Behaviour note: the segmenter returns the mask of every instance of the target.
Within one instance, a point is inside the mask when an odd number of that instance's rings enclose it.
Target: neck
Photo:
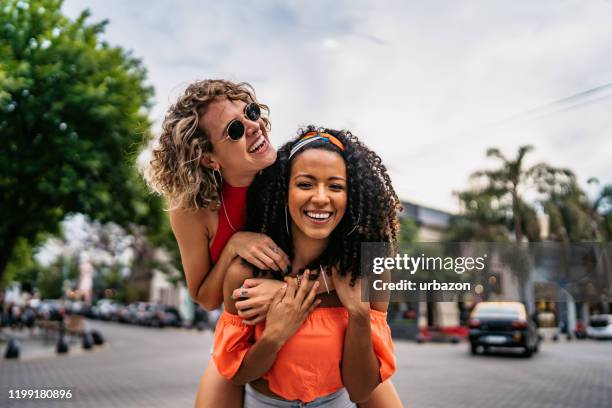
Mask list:
[[[257,173],[256,172],[250,173],[243,173],[237,174],[226,170],[221,170],[221,174],[225,183],[229,185],[235,187],[247,187],[251,185]]]
[[[292,225],[292,241],[295,255],[292,263],[293,271],[297,271],[305,267],[320,256],[326,248],[328,243],[328,239],[313,239],[306,236],[303,233],[296,231],[296,227]]]

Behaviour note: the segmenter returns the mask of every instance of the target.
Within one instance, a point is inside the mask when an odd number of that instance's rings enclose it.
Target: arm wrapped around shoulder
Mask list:
[[[247,353],[252,346],[254,341],[254,326],[248,326],[243,324],[243,319],[237,315],[231,314],[225,310],[218,321],[215,332],[213,358],[220,374],[229,379],[233,378],[239,369]]]
[[[381,383],[385,381],[393,375],[396,369],[396,362],[394,352],[394,348],[391,336],[391,332],[386,320],[386,312],[371,310],[370,312],[371,324],[371,333],[373,348],[375,354],[380,364],[380,375]]]

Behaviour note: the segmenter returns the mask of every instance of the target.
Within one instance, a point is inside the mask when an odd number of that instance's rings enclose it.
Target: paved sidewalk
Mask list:
[[[101,330],[111,344],[105,349],[60,357],[48,356],[22,361],[0,361],[0,407],[192,407],[196,388],[202,372],[210,357],[211,333],[174,329],[161,330],[121,325],[114,323],[93,322],[92,326]],[[467,345],[396,343],[398,371],[393,380],[406,407],[448,408],[509,407],[549,408],[612,407],[612,342],[586,341],[544,343],[541,352],[531,359],[510,355],[469,356]],[[29,400],[8,400],[8,389],[72,389],[73,397],[71,401]]]

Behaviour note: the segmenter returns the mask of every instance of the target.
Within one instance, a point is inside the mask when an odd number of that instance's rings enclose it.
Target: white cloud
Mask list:
[[[612,1],[569,1],[509,2],[505,1],[345,2],[212,2],[186,1],[126,2],[118,0],[90,1],[66,0],[65,9],[71,14],[89,6],[94,20],[111,19],[106,34],[108,41],[134,50],[135,55],[142,57],[156,91],[156,104],[152,114],[158,130],[164,111],[188,83],[198,78],[217,77],[249,81],[272,110],[274,143],[279,144],[295,134],[298,125],[312,123],[350,129],[381,155],[389,167],[400,197],[451,210],[456,208],[450,191],[466,187],[469,173],[490,163],[483,155],[488,146],[498,146],[511,156],[522,143],[537,146],[531,158],[574,169],[582,180],[595,175],[603,182],[612,182],[612,167],[608,163],[612,147],[610,110],[612,98],[535,119],[498,123],[503,119],[612,81],[612,24]]]

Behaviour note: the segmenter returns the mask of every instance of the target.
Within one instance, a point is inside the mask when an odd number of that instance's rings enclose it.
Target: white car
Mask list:
[[[603,339],[607,338],[612,339],[612,314],[604,314],[600,315],[595,315],[591,316],[587,330],[587,334],[588,338]]]
[[[97,303],[93,308],[92,312],[95,317],[104,320],[111,320],[116,312],[118,308],[118,304],[110,299],[100,299]]]

